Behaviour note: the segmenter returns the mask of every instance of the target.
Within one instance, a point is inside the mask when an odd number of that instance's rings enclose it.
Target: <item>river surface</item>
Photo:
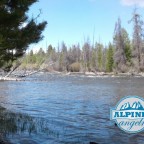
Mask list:
[[[11,143],[16,144],[88,144],[91,142],[95,142],[99,144],[144,144],[144,132],[137,134],[128,134],[119,129],[110,118],[110,108],[115,106],[116,104],[122,97],[130,95],[136,95],[144,97],[144,78],[102,78],[79,76],[67,76],[52,74],[38,74],[30,77],[25,80],[27,81],[13,82],[0,82],[0,106],[3,108],[0,108],[0,131]]]

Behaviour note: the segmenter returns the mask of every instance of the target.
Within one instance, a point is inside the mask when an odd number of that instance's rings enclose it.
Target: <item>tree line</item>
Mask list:
[[[129,35],[125,28],[121,26],[121,20],[119,17],[115,25],[114,33],[113,38],[113,42],[110,42],[107,47],[103,44],[99,42],[97,42],[93,45],[90,44],[89,40],[87,40],[81,47],[80,44],[72,45],[71,47],[67,47],[65,43],[63,42],[56,48],[51,45],[49,45],[46,52],[44,52],[42,48],[36,53],[34,54],[32,50],[28,53],[27,53],[23,59],[22,65],[21,68],[28,69],[38,69],[39,67],[43,67],[44,69],[51,70],[63,71],[80,72],[78,71],[87,72],[85,71],[94,72],[119,72],[123,73],[128,72],[143,72],[144,70],[144,50],[143,27],[143,21],[140,15],[137,11],[138,10],[134,10],[132,17],[129,23],[133,24],[133,32],[132,39],[130,39]]]
[[[62,44],[57,49],[51,45],[49,45],[46,52],[41,48],[40,48],[38,52],[34,53],[33,50],[32,50],[23,57],[22,64],[20,68],[25,69],[34,70],[32,69],[36,70],[41,68],[49,71],[54,70],[59,71],[82,72],[97,72],[95,71],[104,72],[112,72],[114,67],[114,48],[113,44],[109,43],[109,46],[107,47],[100,43],[96,43],[95,46],[90,45],[90,41],[85,42],[81,48],[79,44],[73,45],[71,47],[67,47],[65,43],[63,41]]]

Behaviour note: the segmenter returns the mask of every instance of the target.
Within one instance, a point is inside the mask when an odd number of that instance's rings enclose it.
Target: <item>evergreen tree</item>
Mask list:
[[[96,44],[97,54],[97,62],[98,70],[101,71],[102,71],[102,67],[103,61],[102,62],[103,58],[103,45],[99,43]]]
[[[67,47],[65,43],[63,42],[62,41],[61,48],[61,58],[60,58],[62,65],[62,70],[66,70],[67,64],[68,66],[67,53]]]
[[[92,52],[91,61],[91,66],[94,71],[95,71],[96,67],[96,57],[97,59],[96,49],[94,48],[92,48]]]
[[[0,3],[0,52],[1,50],[0,57],[0,68],[7,70],[12,66],[12,62],[22,56],[25,52],[29,45],[33,43],[37,43],[43,38],[41,34],[45,27],[47,23],[45,22],[43,22],[38,24],[37,25],[35,17],[30,19],[27,14],[27,13],[30,7],[33,3],[37,2],[37,0],[1,0]],[[26,24],[25,26],[23,25]]]
[[[33,56],[33,50],[30,51],[30,56]]]
[[[84,71],[89,71],[90,69],[90,60],[91,54],[90,56],[91,52],[91,47],[88,40],[86,41],[88,42],[85,42],[82,48],[83,50],[83,57],[84,67]]]
[[[114,62],[113,57],[113,47],[111,43],[110,42],[107,52],[107,57],[106,70],[108,72],[112,72],[113,70],[113,66]]]
[[[52,45],[49,45],[47,51],[47,55],[50,56],[52,52],[53,48]]]
[[[122,30],[122,35],[124,42],[124,50],[126,58],[126,62],[130,63],[131,65],[131,57],[132,59],[131,50],[131,46],[129,36],[127,32],[123,27]]]
[[[106,71],[106,67],[107,57],[107,50],[106,46],[105,46],[102,51],[102,71],[105,72]]]
[[[42,57],[46,54],[45,53],[43,49],[44,48],[40,48],[37,54]]]

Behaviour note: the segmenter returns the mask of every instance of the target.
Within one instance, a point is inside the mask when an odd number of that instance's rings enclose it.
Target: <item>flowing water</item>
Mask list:
[[[137,134],[128,134],[119,129],[114,123],[113,121],[110,121],[110,108],[116,105],[117,102],[123,97],[129,95],[136,95],[144,97],[144,78],[102,78],[79,76],[65,76],[53,74],[37,74],[39,75],[32,76],[26,79],[26,81],[15,82],[0,82],[0,106],[3,108],[0,108],[0,133],[4,135],[11,143],[16,144],[88,144],[91,142],[95,142],[99,144],[144,144],[144,132]]]

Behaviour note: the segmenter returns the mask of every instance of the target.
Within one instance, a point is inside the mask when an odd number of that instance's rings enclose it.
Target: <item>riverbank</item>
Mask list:
[[[82,75],[89,76],[93,77],[91,76],[96,77],[130,77],[128,76],[137,77],[144,77],[144,73],[112,73],[98,72],[93,73],[95,72],[67,72],[69,73],[65,73],[65,75]]]
[[[142,73],[118,73],[110,72],[112,73],[98,72],[69,72],[63,71],[65,72],[53,71],[47,71],[43,70],[33,71],[22,71],[18,70],[14,72],[8,77],[5,76],[0,74],[0,81],[24,81],[26,77],[31,76],[29,75],[34,75],[35,73],[48,74],[48,73],[51,74],[55,74],[69,76],[79,76],[94,77],[103,77],[101,78],[106,77],[144,77],[144,73],[140,72]]]

